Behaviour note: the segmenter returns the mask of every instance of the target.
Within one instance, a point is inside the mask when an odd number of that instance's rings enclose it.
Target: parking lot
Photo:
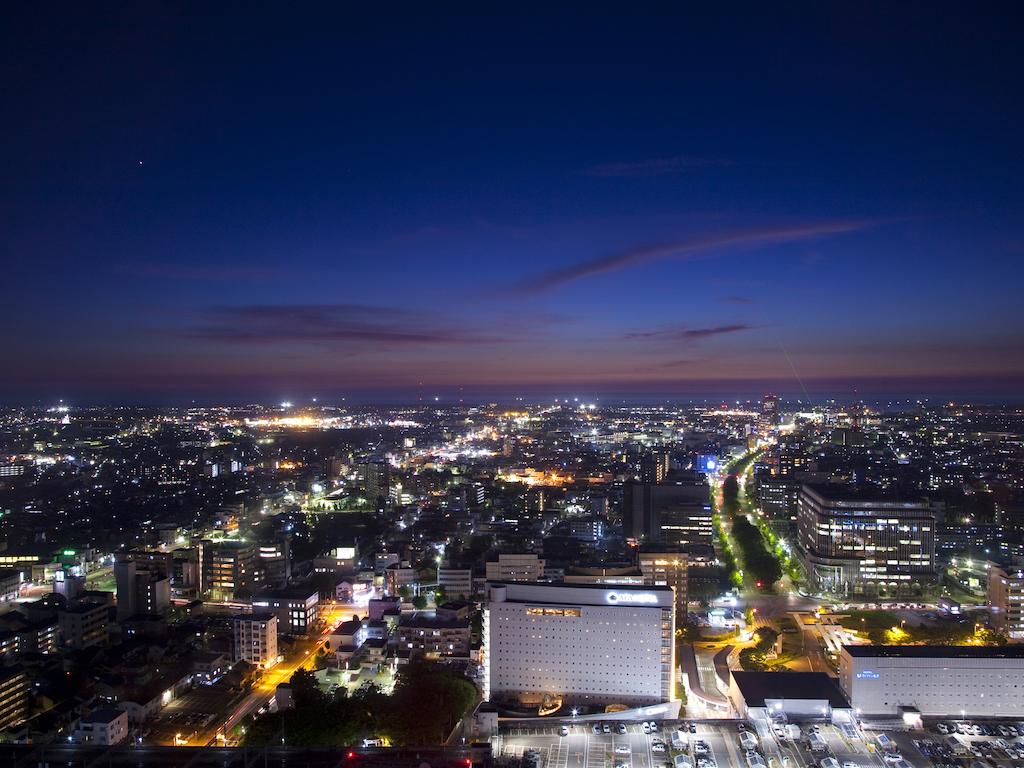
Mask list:
[[[935,768],[949,766],[969,766],[976,768],[995,766],[1002,768],[1024,768],[1024,722],[1008,721],[966,723],[962,721],[943,721],[943,727],[950,733],[942,733],[936,724],[930,724],[925,732],[918,731],[890,734],[908,760],[926,768]]]
[[[570,724],[568,736],[559,736],[559,725],[517,725],[502,728],[501,733],[494,741],[495,755],[521,758],[525,751],[534,750],[540,755],[540,768],[662,768],[672,765],[675,755],[688,755],[695,768],[742,768],[748,764],[746,754],[738,741],[741,726],[758,736],[758,750],[768,768],[805,768],[819,765],[822,757],[833,756],[841,767],[855,764],[860,768],[879,768],[886,765],[878,751],[873,752],[858,732],[844,732],[830,725],[818,724],[817,731],[827,746],[827,751],[811,752],[804,739],[792,740],[777,737],[766,724],[755,725],[736,721],[711,721],[672,723],[659,723],[658,732],[646,734],[638,723],[627,724],[625,734],[616,733],[617,723],[609,720],[611,733],[593,733],[593,723]],[[672,748],[671,733],[678,728],[683,731],[684,748]],[[928,768],[930,762],[918,753],[915,758],[908,755],[907,760],[917,768]],[[656,742],[664,743],[665,751],[657,751]],[[689,732],[692,722],[695,733]]]

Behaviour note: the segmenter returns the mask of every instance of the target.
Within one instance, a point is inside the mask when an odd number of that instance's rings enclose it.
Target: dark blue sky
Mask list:
[[[73,401],[219,399],[542,393],[739,393],[775,387],[789,394],[874,392],[1003,398],[1018,396],[1024,377],[1021,294],[1024,250],[1020,15],[1012,5],[809,3],[696,12],[666,3],[613,14],[582,4],[553,12],[542,5],[509,4],[507,14],[441,5],[332,6],[322,12],[256,11],[244,4],[62,6],[21,12],[4,24],[0,245],[4,266],[5,373],[0,378],[0,402],[64,397]]]

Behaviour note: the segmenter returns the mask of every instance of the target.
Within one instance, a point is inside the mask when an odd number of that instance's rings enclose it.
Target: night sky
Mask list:
[[[1012,5],[820,3],[736,5],[716,14],[629,3],[616,15],[582,3],[554,13],[542,4],[508,4],[508,15],[449,4],[336,4],[323,14],[281,3],[276,13],[227,2],[187,6],[27,3],[2,24],[2,150],[0,216],[4,350],[0,402],[178,402],[507,397],[754,396],[768,387],[793,397],[890,395],[1014,400],[1024,393],[1024,282],[1023,21]]]

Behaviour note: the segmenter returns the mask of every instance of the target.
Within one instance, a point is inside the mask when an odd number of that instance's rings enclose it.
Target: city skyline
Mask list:
[[[793,398],[921,397],[1016,401],[1024,379],[1018,284],[1023,277],[1019,148],[1014,131],[1022,116],[1014,80],[1022,58],[1006,20],[951,6],[926,15],[915,9],[820,7],[747,16],[689,10],[629,16],[550,10],[540,25],[530,13],[427,13],[409,6],[391,15],[346,8],[324,18],[253,13],[241,20],[225,9],[100,12],[72,8],[43,24],[36,9],[20,9],[3,45],[9,111],[2,204],[8,215],[3,246],[10,290],[1,315],[9,333],[1,403],[164,403],[305,400],[382,402],[568,396],[614,399],[750,397],[770,388]]]

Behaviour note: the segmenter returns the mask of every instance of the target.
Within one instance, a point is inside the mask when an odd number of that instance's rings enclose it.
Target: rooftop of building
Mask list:
[[[462,629],[468,629],[471,621],[467,618],[463,619],[451,618],[440,618],[431,612],[419,612],[409,616],[403,616],[399,621],[399,628]]]
[[[95,710],[81,718],[81,723],[90,723],[109,724],[123,715],[125,715],[125,711],[111,707],[104,707]]]
[[[928,503],[923,498],[875,487],[860,485],[856,486],[832,483],[805,483],[802,487],[826,502],[841,503],[845,502],[910,505],[928,508]]]
[[[840,689],[836,679],[822,672],[761,672],[733,671],[732,676],[748,707],[766,707],[766,699],[801,700],[820,700],[827,699],[830,706],[835,709],[850,709],[850,703]]]
[[[487,586],[494,587],[533,588],[569,589],[597,591],[611,591],[621,592],[625,591],[648,592],[672,592],[672,588],[667,586],[631,585],[584,584],[556,582],[522,581],[489,581]]]
[[[1010,659],[1024,659],[1024,645],[988,646],[913,645],[858,645],[854,646],[843,646],[843,651],[856,658],[929,658],[974,659],[1005,658]]]
[[[243,614],[233,617],[237,621],[255,621],[264,622],[274,620],[276,619],[276,615],[269,612],[254,612],[251,614]]]
[[[278,599],[298,599],[305,600],[312,596],[318,596],[318,589],[313,585],[291,585],[284,587],[266,588],[261,590],[255,595],[255,599],[265,598]]]

